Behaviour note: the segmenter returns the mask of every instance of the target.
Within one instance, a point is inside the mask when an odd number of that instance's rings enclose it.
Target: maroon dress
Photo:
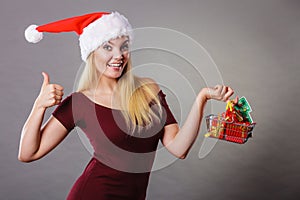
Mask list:
[[[160,90],[158,96],[161,103],[163,112],[160,118],[154,118],[152,125],[145,125],[140,132],[130,132],[122,115],[121,110],[113,109],[97,104],[92,101],[82,93],[78,92],[73,93],[63,100],[61,104],[53,111],[53,116],[57,119],[70,131],[76,126],[80,128],[86,135],[94,149],[94,154],[80,177],[76,181],[67,197],[68,200],[91,200],[95,199],[100,200],[145,200],[149,177],[155,156],[155,152],[159,141],[164,136],[163,127],[169,124],[177,123],[169,108],[165,98],[165,94]],[[157,112],[157,106],[151,102],[151,108],[153,112]]]

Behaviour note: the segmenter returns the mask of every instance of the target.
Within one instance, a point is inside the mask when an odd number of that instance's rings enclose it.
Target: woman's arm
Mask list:
[[[230,87],[218,85],[214,88],[206,88],[202,89],[198,95],[184,124],[180,130],[177,124],[172,124],[165,126],[164,131],[164,135],[162,141],[163,145],[174,155],[179,158],[185,158],[189,150],[193,144],[198,134],[200,127],[203,115],[204,108],[206,103],[208,99],[214,99],[220,101],[227,101],[234,92]]]
[[[48,120],[42,128],[41,128],[45,112],[47,108],[56,105],[60,103],[63,95],[63,87],[59,85],[55,84],[50,84],[48,75],[45,73],[43,73],[44,79],[39,96],[36,99],[31,112],[23,127],[20,141],[18,159],[23,162],[30,162],[38,159],[42,157],[52,150],[56,146],[65,138],[68,132],[67,130],[56,118],[52,117]]]

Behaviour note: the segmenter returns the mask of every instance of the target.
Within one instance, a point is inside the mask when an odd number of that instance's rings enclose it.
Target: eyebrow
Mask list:
[[[127,42],[129,42],[129,39],[125,40],[122,44],[122,45]],[[116,45],[110,41],[106,42],[110,44],[112,45]]]

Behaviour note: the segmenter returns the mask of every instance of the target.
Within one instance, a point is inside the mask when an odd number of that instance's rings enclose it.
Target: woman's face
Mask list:
[[[116,79],[120,77],[122,74],[123,70],[127,63],[130,55],[129,52],[129,40],[127,36],[123,36],[115,39],[110,40],[101,45],[99,48],[94,51],[94,63],[96,67],[98,72],[103,76]]]

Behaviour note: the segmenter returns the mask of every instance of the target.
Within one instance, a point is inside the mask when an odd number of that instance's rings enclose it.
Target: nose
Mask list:
[[[116,49],[113,54],[113,58],[117,60],[122,59],[123,58],[123,54],[122,51]]]

